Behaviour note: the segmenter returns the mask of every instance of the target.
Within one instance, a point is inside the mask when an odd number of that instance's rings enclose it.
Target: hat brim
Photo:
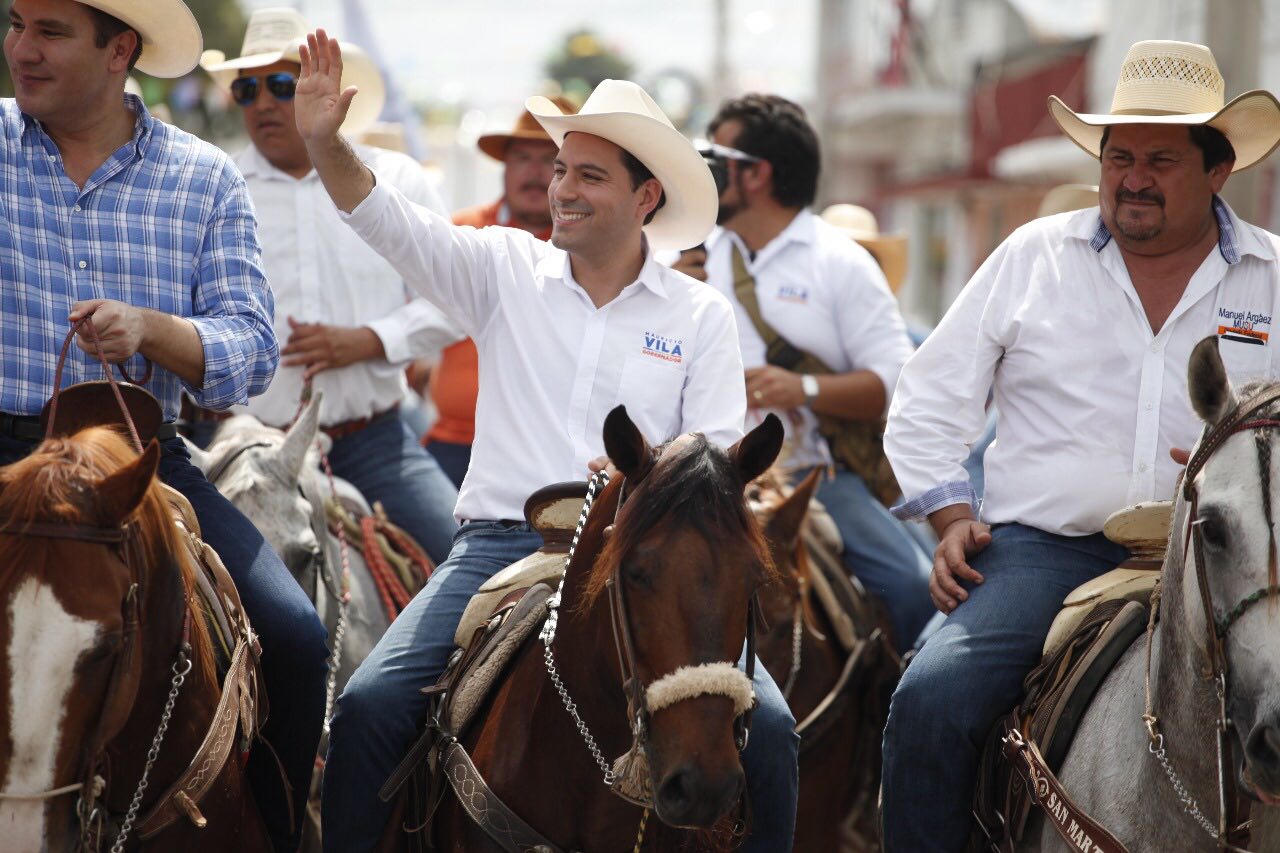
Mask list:
[[[507,147],[512,141],[521,140],[527,140],[547,142],[551,141],[545,132],[531,131],[516,131],[508,133],[482,135],[477,141],[477,148],[493,159],[501,162],[505,161]]]
[[[883,272],[892,292],[897,293],[905,281],[907,268],[908,243],[906,236],[894,236],[888,235],[872,236],[857,234],[847,229],[843,229],[860,245],[871,253]]]
[[[196,67],[203,47],[203,36],[196,18],[182,0],[148,0],[144,3],[137,0],[78,0],[84,4],[99,10],[118,19],[137,31],[142,38],[143,49],[136,65],[137,70],[157,78],[178,78],[188,73]]]
[[[341,46],[343,57],[342,87],[356,86],[359,92],[352,102],[341,131],[355,137],[377,121],[385,106],[386,90],[382,75],[370,57],[356,45],[344,42]],[[280,51],[256,54],[227,60],[222,52],[214,50],[204,51],[199,63],[220,89],[226,90],[242,70],[268,66],[280,61],[300,63],[299,47],[306,42],[300,39]]]
[[[1280,104],[1274,95],[1264,90],[1254,90],[1241,94],[1216,112],[1188,114],[1084,114],[1075,112],[1055,95],[1048,98],[1049,112],[1065,134],[1082,149],[1095,158],[1100,158],[1101,139],[1105,128],[1110,126],[1140,124],[1209,125],[1222,132],[1231,143],[1236,155],[1233,172],[1244,170],[1264,160],[1280,143]]]
[[[636,113],[622,112],[564,114],[548,97],[536,96],[526,101],[526,108],[537,119],[557,146],[562,146],[565,134],[579,132],[601,137],[628,151],[649,169],[662,185],[666,198],[665,204],[644,229],[652,249],[684,250],[702,242],[714,227],[719,204],[715,183],[708,166],[689,140],[672,127],[654,118]]]

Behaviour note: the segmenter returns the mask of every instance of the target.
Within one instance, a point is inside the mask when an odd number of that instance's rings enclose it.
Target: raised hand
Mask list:
[[[335,138],[346,116],[351,102],[358,90],[353,86],[341,89],[342,62],[341,49],[336,39],[330,39],[322,28],[307,36],[307,44],[300,46],[301,68],[294,99],[295,120],[300,134],[305,142],[319,142]]]

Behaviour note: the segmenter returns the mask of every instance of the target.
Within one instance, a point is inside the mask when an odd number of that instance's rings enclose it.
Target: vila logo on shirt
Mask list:
[[[683,359],[683,340],[666,337],[649,332],[645,332],[642,353],[668,362],[681,363]]]
[[[807,287],[796,285],[785,284],[778,287],[777,298],[781,301],[789,302],[799,304],[806,304],[808,299],[809,292]]]
[[[1247,310],[1237,310],[1219,307],[1217,314],[1218,323],[1217,334],[1224,339],[1250,344],[1263,345],[1267,344],[1272,319],[1271,315]]]

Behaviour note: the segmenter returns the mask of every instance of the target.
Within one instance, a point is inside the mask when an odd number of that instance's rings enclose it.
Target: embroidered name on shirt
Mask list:
[[[654,334],[649,332],[645,332],[642,353],[661,360],[676,363],[681,363],[683,359],[683,340],[670,338]]]
[[[1233,341],[1258,345],[1265,345],[1269,337],[1269,330],[1272,320],[1271,315],[1245,310],[1235,310],[1219,307],[1218,312],[1218,319],[1226,323],[1218,325],[1217,334],[1222,338]]]
[[[807,304],[809,292],[808,288],[796,285],[787,285],[783,284],[778,288],[777,295],[777,300],[799,304]]]

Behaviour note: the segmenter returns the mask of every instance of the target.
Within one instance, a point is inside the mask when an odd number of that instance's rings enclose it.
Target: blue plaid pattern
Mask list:
[[[1212,207],[1219,226],[1219,251],[1228,265],[1234,265],[1241,260],[1235,229],[1225,204],[1216,194],[1212,201]],[[1095,252],[1100,252],[1112,240],[1112,234],[1099,216],[1098,227],[1089,244]]]
[[[958,504],[966,504],[970,506],[975,518],[979,517],[979,500],[975,491],[968,481],[951,481],[935,487],[911,500],[902,502],[891,508],[890,512],[894,517],[904,520],[925,520],[930,514],[947,506]]]
[[[121,147],[79,188],[66,176],[59,151],[37,120],[21,113],[14,99],[0,99],[0,222],[0,398],[0,412],[35,416],[52,392],[58,352],[69,327],[67,319],[73,302],[95,298],[113,299],[191,319],[200,335],[206,360],[203,387],[192,387],[159,366],[147,387],[163,405],[167,421],[177,417],[183,387],[205,408],[223,409],[267,388],[280,358],[272,324],[274,304],[261,264],[255,217],[244,180],[223,152],[185,132],[153,119],[138,99],[128,94],[125,102],[139,115],[133,139]],[[100,363],[73,345],[68,356],[63,385],[103,377]],[[134,377],[142,376],[143,359],[137,355],[125,365]]]

